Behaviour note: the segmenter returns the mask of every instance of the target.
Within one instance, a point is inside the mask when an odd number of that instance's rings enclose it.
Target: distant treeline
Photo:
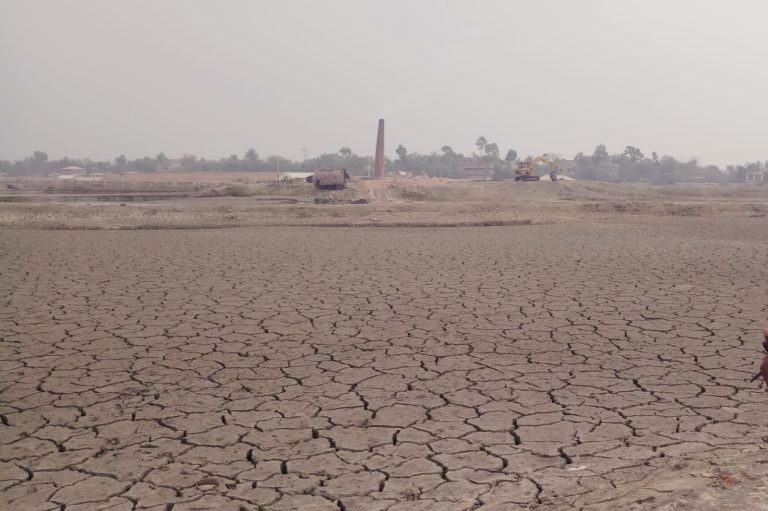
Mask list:
[[[311,172],[320,168],[346,168],[351,175],[363,176],[372,174],[373,157],[356,155],[349,147],[343,147],[337,151],[299,161],[277,156],[262,158],[252,147],[241,155],[233,154],[226,158],[211,160],[187,154],[178,159],[169,159],[163,152],[154,157],[147,156],[131,160],[122,154],[111,161],[65,158],[50,161],[46,152],[36,151],[25,159],[13,162],[0,160],[0,173],[11,176],[39,176],[60,174],[68,167],[81,167],[88,173],[111,173],[173,171],[198,172]],[[744,182],[749,172],[768,172],[768,161],[731,165],[723,169],[712,165],[704,166],[695,160],[683,162],[668,156],[659,156],[653,151],[649,158],[637,147],[627,145],[621,153],[610,154],[604,145],[598,145],[591,154],[577,153],[570,162],[555,153],[544,156],[567,165],[577,179],[619,182],[670,183],[683,182]],[[502,158],[497,144],[488,142],[485,137],[479,137],[475,144],[478,150],[468,156],[456,152],[448,145],[428,154],[410,153],[401,145],[396,149],[397,159],[386,159],[387,170],[437,177],[462,177],[462,171],[468,165],[484,165],[493,170],[494,176],[500,178],[510,177],[519,159],[517,151],[509,149]]]

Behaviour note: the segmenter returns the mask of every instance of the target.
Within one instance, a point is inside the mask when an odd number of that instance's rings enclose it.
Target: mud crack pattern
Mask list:
[[[712,221],[690,220],[652,226],[613,223],[464,229],[294,229],[262,228],[213,231],[120,232],[3,232],[1,476],[3,509],[46,510],[253,510],[480,511],[568,508],[593,491],[636,481],[658,467],[687,458],[715,460],[721,455],[759,452],[767,439],[766,394],[749,382],[760,357],[758,335],[766,320],[766,247],[763,226],[736,228]]]

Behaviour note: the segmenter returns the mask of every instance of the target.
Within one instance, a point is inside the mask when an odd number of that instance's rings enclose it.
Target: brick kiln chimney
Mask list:
[[[375,155],[374,170],[374,176],[376,179],[380,179],[384,177],[384,119],[378,119],[378,130]]]

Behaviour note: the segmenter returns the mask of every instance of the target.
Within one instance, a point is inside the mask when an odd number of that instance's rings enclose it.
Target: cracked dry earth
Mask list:
[[[749,382],[760,360],[759,333],[766,322],[766,222],[761,219],[637,219],[538,226],[427,229],[259,228],[193,231],[3,231],[2,236],[2,431],[0,508],[11,510],[263,510],[512,511],[528,509],[660,509],[666,489],[641,482],[662,470],[673,475],[692,461],[717,469],[722,459],[766,459],[768,394]],[[623,502],[632,485],[645,487],[645,497]]]

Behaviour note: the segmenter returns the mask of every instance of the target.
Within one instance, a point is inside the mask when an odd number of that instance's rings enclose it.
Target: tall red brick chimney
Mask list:
[[[378,132],[377,136],[374,169],[374,176],[376,179],[380,179],[384,177],[384,119],[378,119]]]

